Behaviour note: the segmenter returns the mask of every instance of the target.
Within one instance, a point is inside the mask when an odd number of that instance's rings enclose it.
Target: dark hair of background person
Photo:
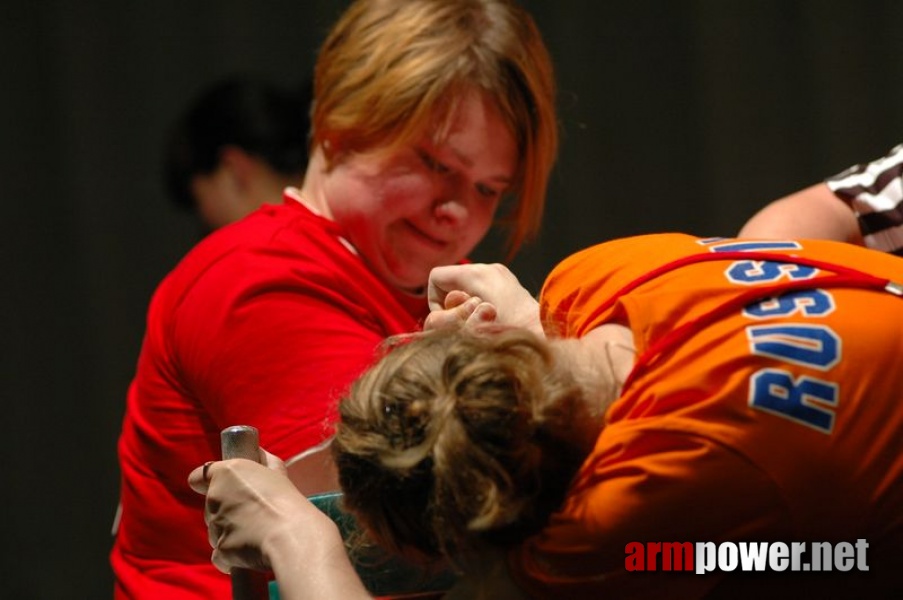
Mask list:
[[[231,145],[261,159],[277,172],[286,175],[303,174],[308,160],[309,110],[313,83],[308,79],[295,89],[282,88],[262,80],[238,76],[233,76],[213,84],[202,92],[174,124],[165,147],[163,164],[165,185],[169,196],[178,207],[194,212],[196,208],[196,200],[192,192],[192,181],[195,176],[211,173],[218,167],[222,150]]]

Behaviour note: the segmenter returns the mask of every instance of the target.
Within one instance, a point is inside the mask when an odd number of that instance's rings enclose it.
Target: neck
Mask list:
[[[329,219],[333,218],[327,199],[325,191],[325,186],[328,175],[328,166],[322,150],[318,147],[314,151],[309,160],[302,187],[300,191],[303,203],[316,212]]]

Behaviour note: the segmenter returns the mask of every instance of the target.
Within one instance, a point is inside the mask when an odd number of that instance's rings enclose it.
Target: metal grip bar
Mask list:
[[[221,432],[221,451],[223,459],[243,458],[257,462],[261,462],[258,430],[251,426],[243,425],[229,426]],[[232,596],[233,600],[269,600],[268,580],[266,574],[249,569],[239,568],[231,569]]]

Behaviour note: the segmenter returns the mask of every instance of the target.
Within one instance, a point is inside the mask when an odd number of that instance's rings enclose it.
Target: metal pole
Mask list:
[[[224,429],[221,433],[221,450],[223,459],[243,458],[257,462],[261,462],[258,430],[252,426],[242,425],[236,425]],[[267,577],[265,573],[249,569],[235,568],[231,570],[232,594],[233,600],[269,600],[269,590]]]

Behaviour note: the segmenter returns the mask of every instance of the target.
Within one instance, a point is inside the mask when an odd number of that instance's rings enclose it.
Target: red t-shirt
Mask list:
[[[416,330],[428,311],[425,298],[404,294],[382,283],[343,239],[335,223],[316,215],[288,195],[282,206],[266,206],[240,222],[213,233],[189,253],[157,289],[149,309],[146,333],[134,380],[130,387],[119,448],[122,478],[120,523],[111,557],[119,597],[154,599],[230,598],[230,579],[214,569],[203,514],[204,498],[186,485],[189,472],[203,462],[220,457],[220,431],[229,425],[246,424],[258,428],[262,447],[287,460],[330,436],[337,402],[345,387],[373,361],[375,349],[386,336]]]
[[[885,278],[903,279],[903,259],[845,244],[810,241],[762,247],[743,240],[702,240],[685,235],[669,234],[624,239],[594,247],[566,259],[547,279],[541,298],[544,323],[566,337],[578,337],[606,322],[621,322],[632,329],[638,359],[620,397],[610,408],[597,444],[578,474],[563,505],[544,531],[510,554],[511,573],[524,588],[538,597],[597,598],[698,598],[715,588],[728,595],[750,585],[779,598],[790,591],[836,592],[836,585],[901,585],[899,570],[903,533],[903,298],[875,287],[855,288],[868,278],[846,273],[843,265]],[[730,588],[736,576],[628,572],[625,568],[627,542],[855,541],[860,537],[869,541],[870,573],[800,574],[794,577],[743,574],[741,588]],[[786,285],[801,285],[799,292],[780,301],[763,297],[760,290],[787,291]],[[757,250],[788,257],[786,263],[758,259]],[[808,257],[836,265],[798,266],[792,261]]]

